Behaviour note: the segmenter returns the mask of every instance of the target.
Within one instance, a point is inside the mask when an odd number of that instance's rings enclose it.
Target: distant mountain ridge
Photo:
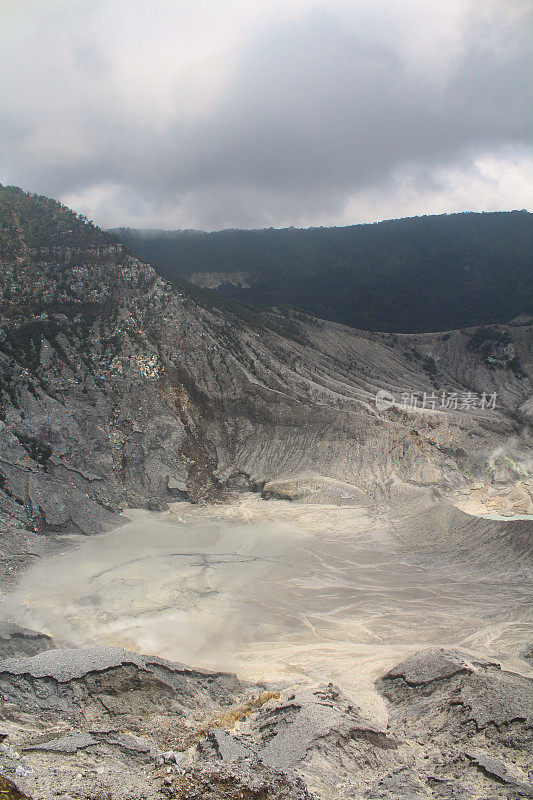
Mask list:
[[[511,321],[515,316],[533,311],[533,215],[526,211],[513,211],[426,216],[344,227],[299,229],[227,230],[208,233],[197,231],[144,231],[122,228],[113,231],[130,250],[171,276],[184,278],[239,302],[263,306],[297,308],[329,320],[368,330],[395,332],[425,332],[454,329],[460,327]]]

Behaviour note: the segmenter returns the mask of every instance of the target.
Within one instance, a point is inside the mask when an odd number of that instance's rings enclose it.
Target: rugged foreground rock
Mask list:
[[[461,653],[436,649],[419,652],[378,680],[377,689],[387,702],[389,722],[364,717],[354,698],[348,699],[333,685],[272,688],[242,684],[235,676],[198,670],[115,648],[97,648],[86,650],[50,650],[31,657],[10,659],[0,663],[1,724],[0,767],[4,779],[18,788],[19,796],[42,800],[56,797],[111,800],[150,798],[261,800],[328,798],[392,799],[459,798],[479,800],[533,797],[530,768],[533,716],[532,681],[488,661],[473,660]]]

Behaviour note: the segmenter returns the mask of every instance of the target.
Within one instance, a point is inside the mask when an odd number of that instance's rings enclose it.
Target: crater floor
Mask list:
[[[531,587],[519,576],[485,572],[470,564],[449,563],[398,548],[388,520],[362,507],[316,506],[278,501],[262,501],[250,494],[231,505],[203,508],[177,502],[170,513],[129,512],[130,523],[110,533],[78,540],[62,554],[40,560],[22,576],[19,586],[4,602],[1,614],[28,627],[48,633],[62,646],[116,645],[205,668],[231,670],[243,678],[283,683],[333,681],[348,693],[366,694],[369,703],[378,702],[371,686],[378,677],[409,654],[429,646],[460,647],[480,656],[496,657],[505,665],[523,672],[526,663],[517,657],[521,644],[527,640],[531,613]]]

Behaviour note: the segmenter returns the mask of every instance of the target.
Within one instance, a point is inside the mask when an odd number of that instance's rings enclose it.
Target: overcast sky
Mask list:
[[[533,2],[527,0],[229,0],[0,0],[0,181],[58,198],[105,226],[180,228],[267,227],[343,224],[428,213],[533,208],[532,83]]]

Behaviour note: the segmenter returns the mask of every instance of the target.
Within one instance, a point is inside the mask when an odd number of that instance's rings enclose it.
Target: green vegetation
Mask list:
[[[470,337],[468,344],[468,348],[478,352],[488,368],[503,367],[511,369],[517,377],[521,378],[527,376],[518,357],[514,353],[514,346],[507,351],[506,346],[511,345],[513,340],[508,331],[502,330],[490,326],[477,329]]]
[[[518,356],[515,356],[511,359],[510,359],[507,365],[513,372],[518,378],[523,378],[527,377],[527,373],[526,373]]]
[[[433,358],[428,356],[424,358],[422,366],[425,371],[433,378],[437,377],[438,371],[437,364]]]
[[[74,275],[81,264],[102,267],[102,263],[114,262],[115,255],[103,255],[97,250],[121,244],[118,237],[95,226],[85,217],[72,211],[59,202],[40,195],[28,193],[16,187],[0,185],[0,262],[4,261],[9,269],[0,270],[0,310],[5,317],[21,324],[11,326],[8,340],[0,341],[0,351],[32,370],[37,369],[43,337],[51,343],[61,359],[69,365],[69,359],[57,338],[58,334],[74,327],[81,340],[92,322],[99,316],[109,316],[113,304],[107,294],[98,302],[82,302],[78,292]],[[273,313],[196,286],[172,272],[160,269],[160,273],[177,290],[205,308],[216,308],[259,330],[270,329],[290,338],[301,340],[300,328],[287,312]],[[70,322],[64,327],[51,318],[47,320],[38,319],[42,312],[65,315]],[[155,278],[139,271],[137,289],[146,290]],[[109,352],[119,353],[122,342],[118,337],[112,337],[104,343]],[[129,335],[142,347],[145,343],[131,330]],[[53,300],[46,296],[47,288],[53,289]],[[49,263],[52,267],[49,287],[47,280]],[[26,319],[30,312],[38,318],[34,320]],[[31,279],[23,271],[32,268]],[[24,285],[26,294],[19,291]],[[41,284],[34,291],[34,283]]]
[[[6,485],[7,480],[5,475],[0,471],[0,491],[4,491],[5,494],[12,499],[19,505],[24,505],[24,501],[19,497],[14,495],[13,493]]]
[[[468,349],[475,350],[487,351],[492,348],[494,344],[508,344],[513,340],[507,331],[501,331],[493,327],[482,327],[475,331],[471,336],[468,343]]]
[[[53,452],[52,447],[38,439],[34,437],[26,435],[16,431],[15,433],[20,443],[32,460],[41,465],[46,470],[48,462]]]
[[[24,257],[30,252],[38,257],[56,246],[61,247],[103,246],[118,241],[112,235],[100,230],[82,215],[77,214],[59,202],[43,196],[25,192],[17,187],[0,185],[0,260],[11,261]]]
[[[64,321],[58,321],[55,317],[36,318],[13,325],[10,329],[8,337],[0,341],[0,351],[31,371],[35,371],[39,365],[41,348],[44,338],[51,343],[58,355],[66,363],[70,365],[69,358],[58,338],[60,334],[67,336],[72,329],[78,332],[81,339],[87,327],[87,317],[79,314],[80,306],[76,305],[74,310],[78,312],[79,320],[75,323]]]
[[[460,327],[507,321],[521,313],[533,310],[533,215],[524,211],[428,216],[350,227],[243,231],[231,230],[208,233],[185,231],[140,231],[121,229],[116,231],[124,244],[142,258],[182,281],[195,272],[246,272],[252,285],[249,290],[223,283],[217,292],[218,297],[258,306],[299,308],[327,319],[370,330],[417,332],[453,329]]]
[[[199,287],[182,278],[177,277],[164,268],[159,268],[159,272],[175,289],[191,299],[198,305],[207,309],[217,309],[233,317],[235,321],[244,323],[258,331],[267,329],[305,345],[306,341],[297,320],[303,319],[305,315],[287,308],[278,308],[276,314],[267,308],[251,305],[245,302],[238,302],[215,291]]]

